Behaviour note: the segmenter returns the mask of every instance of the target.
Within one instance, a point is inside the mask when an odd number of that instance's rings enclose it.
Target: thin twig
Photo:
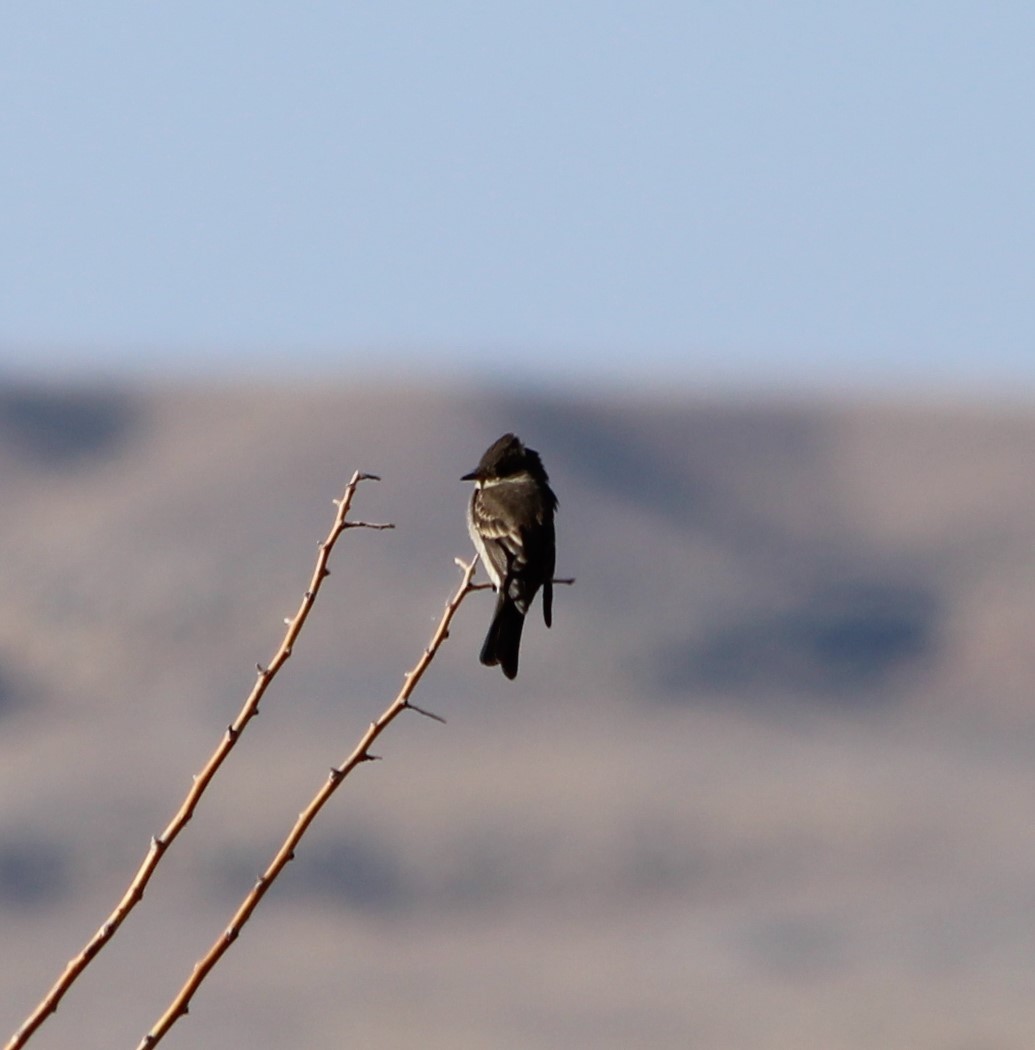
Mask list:
[[[360,527],[379,529],[392,528],[390,524],[373,525],[347,521],[346,517],[358,484],[365,480],[380,480],[377,476],[356,471],[339,499],[334,501],[338,509],[332,528],[320,546],[312,579],[294,616],[285,620],[288,628],[277,652],[267,666],[257,665],[257,677],[251,692],[233,723],[227,729],[222,739],[203,768],[194,778],[190,789],[176,814],[159,836],[152,837],[147,854],[116,908],[79,953],[70,960],[61,976],[9,1041],[4,1050],[16,1050],[23,1047],[47,1017],[56,1010],[63,996],[91,961],[111,939],[122,923],[140,900],[149,881],[165,852],[191,818],[200,798],[254,715],[258,713],[259,703],[272,680],[291,654],[293,646],[312,608],[323,580],[329,573],[327,565],[332,550],[338,538],[346,529]]]
[[[478,587],[470,583],[478,561],[477,555],[470,564],[457,563],[464,570],[460,585],[446,605],[443,615],[430,643],[413,669],[406,674],[403,686],[396,698],[370,726],[354,749],[341,765],[332,768],[327,779],[298,817],[296,823],[269,865],[243,900],[230,922],[205,955],[196,963],[190,976],[162,1016],[140,1043],[137,1050],[152,1050],[179,1018],[188,1013],[190,1001],[197,989],[237,937],[262,898],[284,868],[294,857],[296,847],[314,818],[352,770],[363,762],[375,760],[368,749],[392,721],[406,708],[418,709],[408,701],[410,696],[448,634],[448,629],[453,617],[466,595]],[[430,712],[420,712],[437,719]]]
[[[491,582],[485,582],[481,583],[472,583],[469,590],[496,590],[495,585]],[[555,585],[564,585],[571,586],[576,582],[574,577],[562,578],[554,577],[551,582]]]

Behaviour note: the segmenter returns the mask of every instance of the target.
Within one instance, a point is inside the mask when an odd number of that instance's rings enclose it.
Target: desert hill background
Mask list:
[[[540,451],[560,499],[558,572],[578,582],[558,592],[551,632],[533,611],[515,683],[476,663],[492,599],[470,596],[415,700],[448,719],[446,727],[409,713],[377,744],[384,761],[359,769],[325,810],[280,880],[164,1045],[200,1050],[345,1045],[516,1048],[585,1046],[783,1050],[800,1047],[1027,1050],[1035,1024],[1035,701],[1035,407],[682,397],[489,397],[484,391],[373,386],[282,387],[197,388],[0,386],[0,1035],[12,1032],[110,910],[240,705],[299,602],[340,494],[354,468],[383,476],[358,490],[352,517],[396,524],[392,532],[349,531],[295,653],[134,913],[30,1044],[39,1048],[135,1046],[209,947],[319,784],[391,698],[426,644],[470,550],[463,519],[468,487],[458,480],[498,434],[511,429]]]

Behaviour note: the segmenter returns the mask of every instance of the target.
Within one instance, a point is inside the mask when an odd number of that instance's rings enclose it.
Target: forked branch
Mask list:
[[[332,768],[328,777],[298,818],[291,831],[266,869],[243,900],[230,922],[205,955],[196,963],[190,976],[162,1016],[140,1043],[137,1050],[148,1050],[156,1046],[178,1019],[188,1013],[190,1001],[197,989],[237,937],[267,891],[290,860],[294,859],[294,851],[314,818],[353,769],[360,764],[373,758],[368,749],[393,720],[407,707],[430,715],[409,703],[410,696],[446,638],[453,616],[468,593],[479,588],[471,582],[478,561],[476,556],[469,565],[456,561],[463,573],[460,585],[447,603],[443,615],[430,643],[412,670],[405,675],[404,684],[395,699],[369,727],[358,743],[341,765]]]
[[[334,501],[338,509],[331,530],[320,545],[312,578],[295,615],[286,620],[287,630],[278,649],[267,667],[258,666],[255,684],[240,711],[201,771],[194,777],[191,787],[177,812],[161,834],[153,838],[142,863],[115,909],[77,955],[70,960],[60,977],[6,1045],[5,1050],[16,1050],[24,1046],[47,1017],[55,1011],[64,995],[90,962],[106,945],[142,897],[145,889],[163,855],[191,818],[201,797],[225,759],[233,749],[246,726],[258,711],[260,701],[279,670],[287,660],[311,610],[323,581],[329,573],[327,565],[336,541],[347,528],[389,529],[392,525],[348,521],[347,517],[356,488],[363,480],[380,480],[377,476],[356,471],[339,499]]]

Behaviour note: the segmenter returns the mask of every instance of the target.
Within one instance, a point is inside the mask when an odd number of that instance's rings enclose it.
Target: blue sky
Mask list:
[[[251,370],[304,377],[409,369],[473,370],[486,379],[524,375],[538,381],[767,386],[1035,389],[1035,5],[1028,3],[893,3],[485,2],[94,2],[74,5],[35,0],[4,4],[0,13],[0,365],[2,373],[209,375]]]

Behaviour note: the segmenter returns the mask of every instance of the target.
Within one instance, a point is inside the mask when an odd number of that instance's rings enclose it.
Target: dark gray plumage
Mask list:
[[[508,680],[516,677],[520,642],[526,614],[537,592],[542,588],[544,621],[551,627],[555,546],[554,513],[558,504],[537,451],[526,448],[515,435],[505,433],[483,455],[476,469],[462,478],[476,483],[468,508],[468,529],[498,595],[493,619],[479,657],[486,666],[499,665]]]

